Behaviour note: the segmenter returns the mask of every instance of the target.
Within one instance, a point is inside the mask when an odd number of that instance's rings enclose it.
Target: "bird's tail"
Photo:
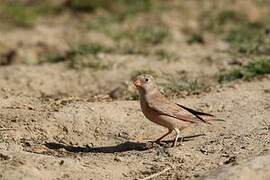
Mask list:
[[[201,115],[200,118],[202,118],[207,124],[211,124],[212,121],[216,121],[225,122],[225,120],[224,119],[218,118],[214,116],[208,117],[210,116],[205,116]]]
[[[177,105],[186,110],[193,114],[207,116],[214,116],[214,115],[207,113],[194,110],[190,108],[184,106],[180,104],[177,104]]]
[[[180,104],[176,104],[180,107],[184,109],[189,112],[195,116],[199,119],[208,124],[211,124],[210,120],[211,121],[222,121],[224,122],[225,120],[218,118],[217,118],[213,115],[208,113],[197,111],[190,108],[184,106]]]

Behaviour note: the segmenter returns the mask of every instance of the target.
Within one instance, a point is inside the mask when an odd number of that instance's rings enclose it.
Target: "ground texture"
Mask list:
[[[270,180],[270,56],[269,1],[265,0],[187,1],[173,0],[169,1],[149,0],[124,1],[92,0],[61,1],[43,0],[22,0],[10,1],[6,0],[0,3],[0,180],[37,180],[114,179],[221,179]],[[156,78],[161,91],[173,101],[195,109],[211,113],[226,121],[215,122],[211,125],[201,123],[181,132],[184,138],[183,143],[175,148],[170,148],[173,135],[159,144],[150,142],[167,131],[146,119],[141,112],[136,91],[131,82],[131,77],[141,73],[152,74]]]

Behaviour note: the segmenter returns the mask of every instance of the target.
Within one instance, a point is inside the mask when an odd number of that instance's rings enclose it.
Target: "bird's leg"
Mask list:
[[[180,135],[180,130],[177,128],[174,129],[174,130],[176,133],[175,142],[174,140],[173,147],[176,147],[177,142]]]
[[[181,136],[180,141],[180,145],[184,145],[182,143],[184,138],[185,137]]]
[[[164,138],[172,132],[172,130],[169,130],[169,131],[156,140],[154,141],[156,142],[160,142],[160,140]]]

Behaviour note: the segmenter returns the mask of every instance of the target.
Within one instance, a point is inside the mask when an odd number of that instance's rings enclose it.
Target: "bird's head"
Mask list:
[[[139,75],[133,79],[133,83],[135,86],[139,91],[141,93],[151,92],[153,90],[157,88],[154,78],[150,75],[146,74],[141,74],[143,75]]]

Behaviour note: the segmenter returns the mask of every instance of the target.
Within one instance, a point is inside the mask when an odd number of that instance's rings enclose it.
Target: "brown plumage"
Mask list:
[[[212,120],[216,120],[213,115],[207,113],[196,111],[194,110],[179,104],[177,104],[169,100],[163,95],[160,92],[157,86],[153,77],[147,74],[143,74],[136,77],[133,82],[139,92],[140,98],[140,103],[142,111],[146,118],[147,118],[153,122],[162,126],[168,129],[168,132],[155,141],[159,141],[168,135],[173,131],[175,131],[176,135],[173,146],[175,147],[180,134],[180,130],[184,129],[192,124],[195,124],[201,122],[212,124],[208,121]],[[207,119],[204,117],[208,117]]]

